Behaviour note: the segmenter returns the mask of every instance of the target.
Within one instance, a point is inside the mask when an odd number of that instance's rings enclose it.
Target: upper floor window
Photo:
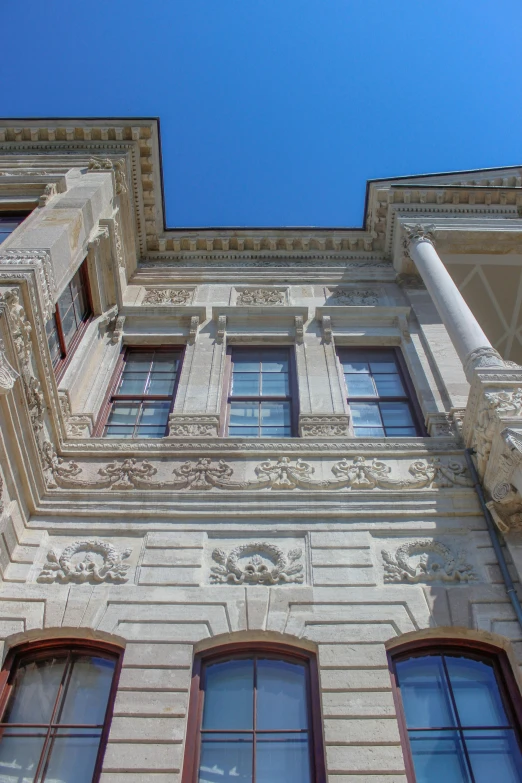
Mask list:
[[[86,262],[84,262],[73,277],[57,301],[54,314],[46,325],[47,337],[53,365],[58,374],[65,366],[72,353],[78,344],[92,314],[92,309],[87,275]]]
[[[261,437],[291,437],[295,431],[295,406],[293,402],[293,376],[290,349],[285,347],[258,347],[245,349],[233,347],[230,352],[230,372],[228,401],[228,435],[232,437],[256,438]]]
[[[71,644],[56,646],[45,645],[28,647],[8,659],[4,672],[5,680],[1,695],[0,754],[0,780],[21,783],[94,783],[99,777],[104,748],[111,718],[119,665],[119,650],[103,644],[100,648]]]
[[[504,783],[522,783],[522,757],[520,741],[520,711],[517,717],[515,699],[519,689],[505,661],[493,654],[467,652],[455,647],[443,647],[437,650],[402,655],[393,661],[396,685],[403,712],[402,718],[403,738],[409,745],[407,756],[410,783],[439,783],[442,779],[446,783],[490,783],[495,780]]]
[[[6,212],[4,213],[0,213],[0,244],[24,221],[27,216],[27,213],[10,213]]]
[[[399,353],[394,349],[350,348],[340,348],[338,352],[344,375],[353,429],[356,437],[410,437],[424,433],[415,410],[415,394],[402,363]]]
[[[160,438],[165,436],[167,432],[169,415],[172,409],[177,381],[181,367],[182,350],[172,348],[143,348],[127,347],[120,357],[96,431],[98,435],[109,438]]]
[[[316,675],[314,658],[306,653],[282,654],[276,651],[252,650],[252,645],[239,645],[233,653],[217,655],[196,663],[190,710],[197,722],[190,723],[195,736],[188,736],[183,783],[210,783],[243,781],[251,783],[319,783],[325,780],[322,751]]]

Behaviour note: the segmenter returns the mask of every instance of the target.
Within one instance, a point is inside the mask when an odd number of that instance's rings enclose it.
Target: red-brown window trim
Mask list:
[[[69,638],[59,638],[23,643],[10,649],[3,664],[0,674],[0,719],[3,717],[11,691],[12,685],[10,681],[11,675],[15,673],[20,660],[29,655],[33,658],[47,658],[56,653],[72,652],[95,655],[115,660],[115,665],[98,752],[91,783],[97,783],[101,774],[104,757],[114,710],[114,706],[123,660],[124,649],[117,645],[103,641]]]
[[[339,374],[344,391],[345,399],[349,404],[349,396],[345,381],[341,358],[342,351],[360,351],[361,355],[375,353],[381,351],[389,351],[395,355],[399,369],[399,375],[404,385],[406,392],[406,396],[411,407],[412,416],[417,436],[422,437],[428,437],[428,433],[425,426],[423,414],[418,399],[416,391],[409,372],[401,348],[394,346],[372,346],[350,345],[342,345],[337,344],[336,348],[337,362]],[[374,398],[366,398],[368,402],[372,402]],[[394,436],[383,436],[389,438]]]
[[[79,267],[77,271],[80,273],[85,291],[88,304],[88,311],[81,324],[74,334],[68,347],[65,347],[61,322],[61,316],[58,307],[57,301],[52,316],[56,319],[57,329],[62,357],[54,366],[54,370],[56,381],[59,382],[63,377],[81,340],[93,318],[93,305],[92,294],[87,267],[87,260],[85,259]],[[68,286],[72,279],[67,282]]]
[[[125,358],[129,352],[136,351],[180,351],[180,363],[173,389],[170,412],[172,412],[174,406],[184,360],[186,345],[172,345],[162,344],[160,345],[123,345],[101,406],[95,425],[93,433],[93,437],[102,437],[104,428],[107,422],[111,409],[111,399],[114,395],[121,377],[125,363]],[[132,441],[134,439],[130,438],[126,440]]]
[[[388,665],[392,686],[392,691],[408,783],[416,783],[416,779],[404,708],[396,671],[396,663],[415,657],[444,654],[457,656],[490,663],[493,667],[501,697],[502,703],[511,722],[519,744],[522,750],[522,694],[505,650],[489,643],[475,640],[463,639],[438,639],[428,638],[399,645],[387,650]]]
[[[234,437],[228,435],[230,408],[231,389],[233,366],[232,355],[233,351],[240,351],[246,354],[249,350],[272,349],[288,349],[288,367],[290,399],[292,437],[297,437],[298,433],[299,407],[299,399],[295,350],[293,344],[252,344],[247,345],[227,345],[223,378],[223,390],[221,410],[221,424],[220,437]],[[257,398],[268,401],[282,398],[266,396]],[[255,438],[262,441],[267,438]]]
[[[284,644],[268,642],[239,642],[219,646],[196,654],[194,660],[189,702],[188,718],[183,769],[181,783],[197,783],[200,751],[199,731],[202,718],[203,690],[200,686],[203,667],[210,662],[238,658],[246,658],[250,655],[261,655],[265,653],[281,660],[292,660],[306,663],[308,675],[307,682],[308,690],[308,709],[311,738],[312,761],[311,770],[313,783],[327,783],[321,714],[320,688],[316,655],[310,651]]]

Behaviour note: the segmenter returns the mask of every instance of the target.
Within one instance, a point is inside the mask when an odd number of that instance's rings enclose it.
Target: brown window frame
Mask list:
[[[59,309],[59,300],[56,302],[52,317],[54,318],[61,352],[61,357],[54,365],[55,377],[58,383],[63,376],[87,328],[93,317],[93,305],[92,296],[87,268],[87,260],[84,260],[69,281],[66,287],[70,285],[76,273],[80,274],[87,301],[88,309],[82,320],[81,324],[76,330],[68,346],[65,343],[65,337],[63,331],[61,315]]]
[[[10,649],[0,672],[0,716],[3,718],[12,689],[12,683],[17,670],[21,662],[26,658],[43,660],[57,654],[84,654],[107,658],[116,661],[102,729],[97,756],[92,778],[92,783],[97,783],[100,777],[114,710],[114,706],[123,660],[124,649],[117,645],[106,642],[94,640],[67,638],[60,638],[20,644]],[[54,724],[50,721],[47,728],[47,737],[43,745],[35,776],[40,773],[44,761],[48,753],[49,734]],[[2,725],[0,721],[0,743],[2,738]]]
[[[252,439],[262,442],[270,437],[254,436],[236,436],[228,434],[229,426],[231,401],[290,401],[291,436],[285,436],[285,439],[296,437],[298,433],[299,401],[295,355],[294,345],[288,344],[260,345],[253,344],[246,346],[229,345],[226,350],[224,374],[224,392],[222,402],[221,419],[222,423],[220,437],[240,438],[241,440]],[[283,396],[275,396],[231,395],[231,391],[233,368],[233,361],[232,356],[233,352],[247,353],[253,350],[272,350],[270,349],[288,350],[289,395]]]
[[[414,765],[404,707],[396,670],[396,664],[415,657],[449,655],[454,655],[491,664],[495,674],[501,700],[519,745],[522,751],[522,694],[505,650],[489,643],[467,639],[427,639],[412,641],[393,647],[387,651],[389,673],[392,685],[392,691],[408,783],[416,783]]]
[[[238,642],[219,646],[196,654],[194,660],[189,702],[186,742],[181,783],[197,783],[201,747],[200,736],[204,695],[203,680],[204,669],[209,663],[237,659],[243,659],[258,655],[266,655],[276,660],[304,663],[307,668],[307,707],[309,720],[310,742],[310,769],[313,783],[327,783],[323,737],[319,676],[316,656],[313,652],[282,643],[262,642]]]
[[[169,416],[174,406],[184,360],[186,345],[161,345],[123,345],[115,368],[104,397],[94,429],[93,437],[103,437],[103,432],[108,420],[112,406],[113,398],[131,401],[140,398],[148,400],[167,400],[170,396],[171,402]],[[119,396],[115,394],[125,366],[126,355],[134,351],[150,351],[180,351],[180,365],[175,382],[172,395],[127,395]],[[138,438],[125,438],[126,441],[140,440]],[[167,434],[168,422],[164,433]]]
[[[408,402],[417,437],[429,437],[425,426],[422,411],[409,373],[401,349],[394,346],[373,346],[337,345],[336,350],[338,367],[345,394],[345,398],[349,407],[351,402],[385,402]],[[397,397],[388,396],[364,397],[350,396],[346,385],[341,357],[344,351],[355,351],[361,353],[361,361],[375,353],[389,352],[396,360],[399,372],[399,376],[406,392],[405,396]],[[397,438],[414,437],[412,436],[397,436],[385,434],[381,437],[392,439]],[[353,436],[363,438],[372,436]]]

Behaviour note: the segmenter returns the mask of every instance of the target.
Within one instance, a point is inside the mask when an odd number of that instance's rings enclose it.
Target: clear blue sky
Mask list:
[[[89,0],[3,0],[2,13],[0,116],[159,116],[161,121],[167,220],[168,226],[237,225],[260,226],[291,225],[360,226],[367,178],[522,164],[522,0]]]

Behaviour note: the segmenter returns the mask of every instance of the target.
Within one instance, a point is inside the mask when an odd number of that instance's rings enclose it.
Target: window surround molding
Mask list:
[[[210,661],[229,657],[255,655],[266,653],[284,659],[294,659],[305,663],[308,668],[310,730],[314,764],[311,770],[313,783],[327,783],[323,731],[323,720],[317,655],[313,650],[300,646],[284,643],[257,639],[237,641],[216,645],[214,639],[203,642],[214,642],[212,646],[201,646],[194,656],[189,699],[188,715],[181,783],[196,783],[196,764],[199,753],[198,735],[202,717],[201,712],[200,686],[203,666]]]
[[[408,783],[415,783],[416,777],[403,704],[395,670],[395,662],[412,657],[420,657],[424,654],[455,654],[478,659],[489,659],[493,664],[502,701],[507,704],[514,716],[519,740],[522,735],[522,680],[519,670],[519,665],[508,639],[489,632],[476,632],[463,628],[449,626],[421,631],[414,631],[388,641],[385,645],[388,659],[388,666],[392,687],[392,692]]]

